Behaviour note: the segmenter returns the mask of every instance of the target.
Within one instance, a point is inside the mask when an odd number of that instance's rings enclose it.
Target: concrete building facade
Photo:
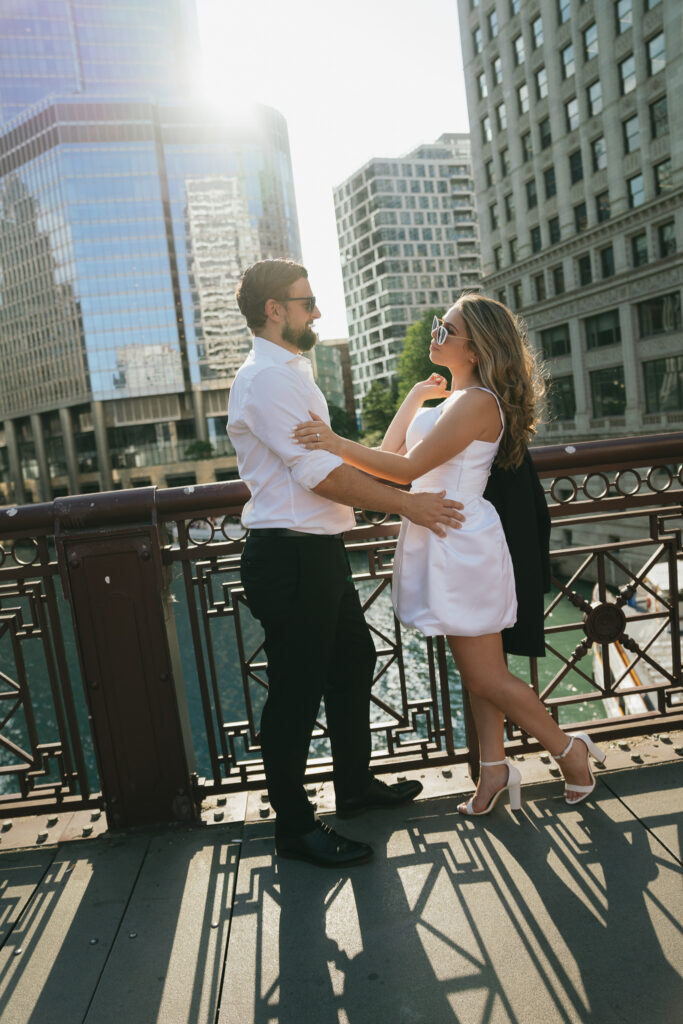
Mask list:
[[[481,286],[478,233],[470,159],[469,135],[443,134],[436,142],[419,147],[401,158],[372,159],[333,191],[346,305],[354,396],[358,413],[363,397],[374,379],[390,382],[396,375],[398,360],[408,327],[431,307],[445,309],[461,289]]]
[[[538,435],[542,441],[678,430],[683,420],[683,325],[681,315],[683,276],[683,109],[678,101],[683,89],[683,5],[674,0],[458,0],[471,130],[485,291],[524,315],[532,342],[544,356],[551,374],[550,419]]]

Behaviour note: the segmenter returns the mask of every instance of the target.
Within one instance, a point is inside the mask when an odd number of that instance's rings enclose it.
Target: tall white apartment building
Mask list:
[[[335,208],[346,305],[354,396],[357,410],[373,379],[389,382],[395,375],[407,328],[430,308],[446,308],[461,289],[481,286],[478,232],[471,169],[469,135],[445,133],[434,143],[421,146],[399,159],[372,159],[334,190]]]
[[[683,279],[683,5],[680,0],[458,0],[479,215],[485,291],[523,314],[533,343],[544,353],[552,376],[551,421],[544,429],[545,440],[678,430],[683,419],[683,327],[680,308]]]

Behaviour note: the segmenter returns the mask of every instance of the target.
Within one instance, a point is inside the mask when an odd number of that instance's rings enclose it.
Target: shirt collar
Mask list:
[[[253,343],[254,357],[266,360],[274,365],[291,364],[297,369],[312,373],[312,367],[310,361],[300,353],[295,354],[286,349],[259,336],[254,336]]]

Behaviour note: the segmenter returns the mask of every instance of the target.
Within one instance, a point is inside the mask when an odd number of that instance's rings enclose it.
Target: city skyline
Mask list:
[[[323,314],[318,327],[321,338],[338,338],[348,334],[332,193],[352,172],[372,159],[399,158],[445,133],[469,132],[456,0],[424,0],[416,17],[413,4],[377,0],[371,5],[349,0],[340,19],[337,8],[323,6],[313,0],[296,0],[285,8],[270,0],[249,7],[224,0],[197,0],[201,43],[205,60],[205,91],[230,116],[243,116],[247,102],[265,103],[275,107],[287,120],[304,263],[308,268]],[[248,101],[233,86],[248,79]]]

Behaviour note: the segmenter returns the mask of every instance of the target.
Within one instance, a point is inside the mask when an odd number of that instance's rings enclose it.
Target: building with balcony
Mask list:
[[[198,61],[193,5],[180,0],[151,0],[143,5],[97,0],[87,5],[18,5],[0,2],[0,302],[0,487],[4,501],[47,500],[62,494],[132,486],[205,482],[233,474],[236,461],[225,432],[228,388],[251,340],[233,298],[243,268],[261,257],[299,256],[300,247],[286,122],[276,110],[256,106],[235,124],[191,99],[192,73]],[[196,461],[197,453],[213,452],[217,459]]]
[[[683,118],[676,100],[683,88],[681,44],[683,10],[677,0],[493,0],[458,0],[486,291],[525,316],[533,344],[542,352],[551,374],[550,418],[539,434],[548,440],[675,430],[683,420],[683,327],[680,296],[683,279]]]
[[[330,405],[334,405],[348,412],[351,417],[355,414],[349,345],[348,338],[320,340],[310,353],[317,383]]]
[[[372,159],[333,191],[348,324],[353,388],[357,411],[373,379],[390,382],[397,372],[398,360],[408,327],[432,307],[446,308],[460,290],[481,285],[478,233],[470,159],[469,135],[444,134],[434,143],[422,145],[402,158]]]

